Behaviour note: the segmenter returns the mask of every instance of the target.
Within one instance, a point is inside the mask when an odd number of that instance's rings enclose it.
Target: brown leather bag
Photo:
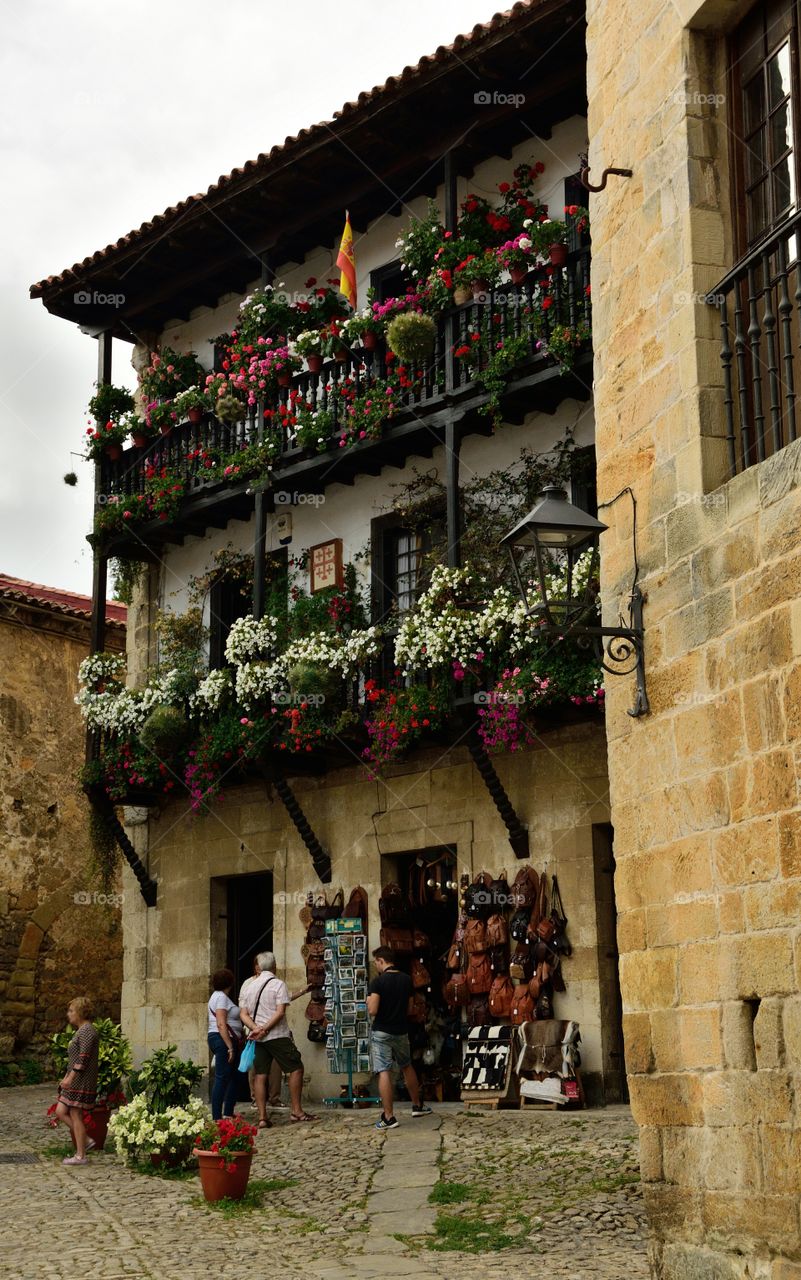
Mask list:
[[[411,978],[414,989],[425,989],[430,988],[431,982],[431,978],[428,970],[422,960],[414,958],[411,965]]]
[[[379,900],[379,912],[382,925],[399,926],[405,926],[409,917],[409,906],[403,895],[399,884],[393,882],[383,887]]]
[[[480,995],[470,1001],[468,1009],[468,1023],[470,1027],[482,1026],[490,1023],[492,1019],[488,998],[484,995]]]
[[[534,1020],[535,1012],[535,1004],[526,986],[516,988],[511,1010],[510,1018],[513,1025],[517,1025]]]
[[[509,969],[510,976],[515,979],[527,981],[532,975],[534,966],[530,948],[525,943],[521,943],[517,947],[512,957]]]
[[[488,993],[492,987],[493,976],[488,957],[485,953],[475,953],[470,956],[467,972],[467,978],[471,995],[478,995]]]
[[[488,948],[502,946],[506,945],[509,940],[509,931],[506,919],[502,914],[493,914],[486,923],[486,943]]]
[[[548,944],[552,941],[556,933],[555,924],[548,914],[547,893],[547,880],[544,873],[540,885],[540,891],[538,899],[538,907],[539,919],[536,930],[538,938]]]
[[[427,1005],[425,997],[422,993],[418,992],[411,997],[408,1008],[407,1015],[409,1021],[419,1024],[425,1024],[427,1017]]]
[[[413,943],[415,951],[426,951],[430,949],[430,940],[427,934],[415,927],[413,930]]]
[[[394,952],[400,954],[411,954],[414,950],[412,930],[396,926],[387,926],[380,929],[380,945],[388,947]]]
[[[326,971],[324,961],[317,957],[310,957],[306,966],[306,975],[307,983],[316,988],[321,988],[324,984],[326,976]]]
[[[324,1002],[312,998],[306,1008],[305,1015],[308,1020],[314,1022],[325,1022],[326,1018]]]
[[[347,918],[360,918],[366,931],[366,926],[368,915],[368,898],[365,888],[358,886],[352,890],[343,914]]]
[[[525,866],[518,871],[511,889],[512,905],[518,908],[525,907],[532,908],[536,901],[539,888],[539,878],[536,871],[531,866]]]
[[[446,967],[450,970],[460,970],[462,966],[463,948],[463,944],[455,942],[453,942],[448,952],[446,962]]]
[[[466,1006],[469,1000],[470,990],[466,974],[455,973],[445,985],[444,992],[446,1003],[453,1009]]]
[[[468,955],[487,950],[486,927],[483,920],[477,919],[471,919],[468,923],[465,930],[464,947]]]
[[[510,979],[504,976],[498,976],[493,981],[489,994],[489,1006],[493,1017],[506,1019],[510,1017],[514,999],[515,989]]]

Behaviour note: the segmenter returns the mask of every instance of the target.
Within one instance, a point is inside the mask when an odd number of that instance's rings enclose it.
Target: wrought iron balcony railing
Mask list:
[[[345,379],[351,379],[356,395],[362,395],[390,372],[385,350],[353,349],[344,361],[327,360],[320,373],[301,372],[272,400],[255,404],[243,420],[229,425],[208,414],[199,424],[181,423],[146,447],[126,449],[119,460],[101,459],[100,490],[105,503],[146,493],[147,478],[153,467],[165,467],[183,484],[187,498],[208,499],[203,505],[207,511],[228,492],[245,490],[242,480],[207,468],[205,459],[210,455],[229,455],[265,439],[264,410],[274,410],[269,435],[280,432],[273,464],[276,479],[293,472],[301,486],[306,478],[311,489],[336,479],[346,460],[353,472],[378,470],[383,461],[396,461],[404,446],[411,453],[413,430],[443,421],[456,405],[460,413],[477,411],[488,396],[479,377],[495,347],[489,340],[520,339],[520,362],[507,374],[510,391],[524,377],[537,384],[542,402],[569,394],[589,395],[589,378],[567,375],[549,349],[549,342],[566,326],[587,336],[575,355],[579,362],[589,357],[591,322],[589,287],[590,247],[585,245],[569,254],[567,265],[549,270],[551,305],[541,309],[543,272],[531,274],[523,283],[500,286],[479,299],[445,313],[438,323],[434,354],[427,368],[396,396],[397,409],[379,440],[365,439],[344,449],[339,446],[345,411],[338,390]],[[293,391],[312,413],[327,409],[333,424],[324,446],[313,451],[300,445],[292,425],[279,425]],[[469,344],[475,353],[468,362],[453,353]],[[544,389],[560,377],[566,385],[561,393]],[[531,410],[538,408],[536,396],[526,401]],[[524,411],[516,406],[519,421]]]
[[[796,214],[771,232],[706,296],[706,303],[717,306],[720,315],[725,427],[729,469],[733,475],[775,453],[796,438],[796,385],[801,379],[801,212]]]

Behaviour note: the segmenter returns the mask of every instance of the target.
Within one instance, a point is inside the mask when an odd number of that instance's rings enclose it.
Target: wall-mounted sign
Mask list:
[[[310,579],[310,590],[312,594],[329,587],[344,587],[342,539],[336,538],[310,548],[309,557]]]

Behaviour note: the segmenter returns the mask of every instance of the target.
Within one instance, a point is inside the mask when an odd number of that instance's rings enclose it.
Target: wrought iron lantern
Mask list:
[[[517,586],[529,617],[537,621],[544,632],[573,638],[582,646],[592,645],[604,670],[613,675],[636,674],[637,698],[629,714],[635,718],[649,711],[645,681],[642,606],[642,595],[635,578],[628,604],[628,618],[621,617],[617,627],[599,625],[599,537],[609,526],[569,502],[565,490],[557,486],[547,486],[530,512],[500,542],[509,552]]]

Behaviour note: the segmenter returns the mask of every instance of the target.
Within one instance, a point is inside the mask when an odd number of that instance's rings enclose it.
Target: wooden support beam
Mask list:
[[[460,466],[460,452],[461,438],[455,421],[452,416],[446,424],[445,437],[446,522],[447,528],[447,567],[456,568],[461,564],[460,535],[461,531],[459,478]]]
[[[309,851],[314,869],[322,884],[330,884],[332,877],[331,857],[321,845],[304,814],[286,778],[277,769],[273,777],[265,770],[265,782],[267,786],[274,785],[277,792],[300,836]]]
[[[497,809],[507,828],[511,847],[517,858],[526,860],[529,856],[529,833],[520,821],[478,733],[475,726],[467,739],[467,746],[473,760]]]
[[[101,652],[105,646],[107,583],[107,556],[95,548],[93,560],[92,612],[90,630],[90,653]],[[112,382],[112,337],[111,330],[106,329],[98,335],[98,372],[97,381],[98,387]],[[102,490],[102,472],[99,460],[95,465],[94,481],[95,507],[98,508]]]

